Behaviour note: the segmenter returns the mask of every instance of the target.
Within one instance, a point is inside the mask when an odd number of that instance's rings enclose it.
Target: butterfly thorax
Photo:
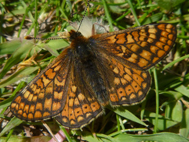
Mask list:
[[[76,32],[72,30],[70,33],[70,37],[72,50],[74,54],[76,60],[79,60],[84,63],[89,62],[89,60],[93,57],[95,56],[91,54],[93,54],[93,53],[88,45],[88,39],[83,36],[80,32]]]

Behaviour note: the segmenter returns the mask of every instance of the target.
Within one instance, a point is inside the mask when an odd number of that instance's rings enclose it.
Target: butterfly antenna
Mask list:
[[[66,39],[66,36],[65,38],[63,37],[58,38],[54,37],[53,39],[53,37],[49,38],[40,38],[28,36],[25,36],[24,39],[31,40],[35,39],[33,40],[37,39],[38,40],[53,40],[62,39]]]
[[[87,6],[85,8],[84,15],[79,25],[77,32],[78,32],[85,17],[87,10],[87,9],[89,6],[89,0],[87,2]]]

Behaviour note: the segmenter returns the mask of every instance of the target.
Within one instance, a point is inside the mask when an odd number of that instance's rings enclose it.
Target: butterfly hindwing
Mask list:
[[[130,66],[122,64],[122,63],[112,58],[111,61],[110,68],[112,69],[114,76],[114,85],[113,85],[109,95],[110,101],[113,106],[126,105],[131,105],[136,104],[140,102],[145,98],[148,91],[150,87],[151,83],[151,79],[150,75],[148,71],[144,71],[132,68]]]
[[[84,92],[80,91],[84,89],[80,89],[81,85],[77,84],[82,82],[76,82],[74,78],[78,75],[73,75],[71,80],[72,80],[69,85],[69,89],[66,101],[64,108],[58,116],[56,116],[56,120],[62,125],[67,128],[76,129],[83,127],[89,123],[103,113],[103,109],[101,105],[93,93],[94,92],[90,92],[86,87],[85,83],[83,81],[84,85],[82,86],[85,87],[85,91]]]

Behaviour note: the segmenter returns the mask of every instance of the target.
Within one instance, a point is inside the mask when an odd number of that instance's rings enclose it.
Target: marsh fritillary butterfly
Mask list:
[[[69,31],[71,44],[47,67],[30,82],[13,100],[10,108],[13,114],[20,119],[28,121],[36,121],[48,119],[53,117],[61,124],[65,127],[73,129],[81,128],[89,123],[100,115],[104,113],[104,106],[111,104],[111,106],[123,106],[136,104],[144,100],[151,84],[151,78],[148,69],[156,64],[166,56],[173,46],[176,38],[176,29],[174,25],[170,24],[161,23],[159,24],[154,24],[108,33],[93,35],[89,37],[85,37],[79,32],[73,30]]]

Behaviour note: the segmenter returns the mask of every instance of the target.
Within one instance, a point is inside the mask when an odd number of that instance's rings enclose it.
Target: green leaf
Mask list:
[[[147,125],[137,117],[129,111],[126,109],[122,107],[117,108],[113,109],[110,107],[107,108],[113,111],[117,114],[123,117],[125,117],[125,118],[137,123],[138,123],[147,127]]]
[[[135,142],[148,141],[163,142],[188,142],[188,139],[185,138],[179,135],[172,133],[157,133],[159,134],[145,135],[139,135],[123,134],[118,135],[114,138],[119,142]]]
[[[2,136],[7,132],[8,132],[15,127],[21,124],[22,122],[23,121],[19,119],[15,117],[11,119],[11,120],[4,128],[1,132],[0,134],[0,138]]]

